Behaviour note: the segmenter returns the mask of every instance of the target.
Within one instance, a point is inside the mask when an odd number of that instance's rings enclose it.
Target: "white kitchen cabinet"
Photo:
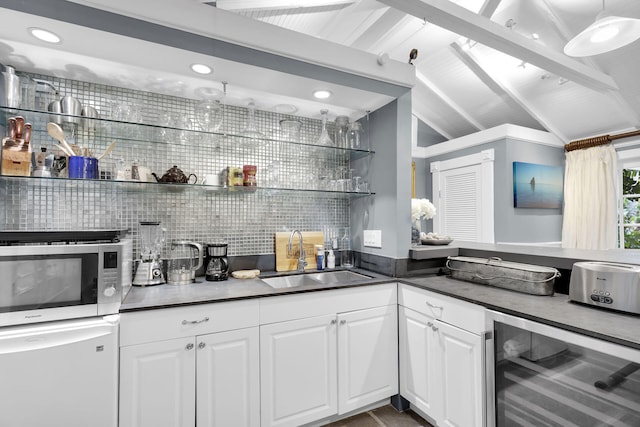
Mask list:
[[[260,339],[262,414],[262,426],[297,426],[335,414],[337,410],[337,391],[336,316],[334,314],[261,326]]]
[[[197,426],[240,426],[244,427],[259,426],[259,331],[257,327],[212,334],[197,337],[197,382],[196,387]]]
[[[192,338],[181,338],[159,342],[125,347],[120,350],[120,427],[138,427],[185,426],[194,425],[195,415],[195,373],[196,365],[195,346]]]
[[[436,341],[437,337],[432,331],[433,319],[415,311],[399,306],[399,336],[400,394],[414,406],[435,420],[440,418],[441,396],[439,392],[441,388],[441,377],[438,371],[438,361],[439,349]]]
[[[309,294],[286,296],[265,300],[265,307],[261,306],[261,319],[278,319],[273,323],[263,324],[260,328],[261,396],[261,426],[297,426],[337,414],[343,414],[397,394],[397,325],[396,284],[390,284]],[[305,312],[318,315],[304,317]]]
[[[156,310],[123,314],[120,356],[120,427],[231,426],[260,426],[258,303],[254,301],[242,301],[172,309]]]
[[[484,414],[484,367],[483,363],[484,345],[484,311],[481,307],[409,286],[400,285],[399,292],[400,390],[400,394],[416,408],[427,416],[439,426],[483,426]],[[469,329],[457,326],[461,325]]]
[[[339,314],[338,319],[338,394],[339,398],[338,409],[339,414],[343,414],[398,393],[398,373],[397,369],[398,359],[397,342],[397,306],[393,305]]]

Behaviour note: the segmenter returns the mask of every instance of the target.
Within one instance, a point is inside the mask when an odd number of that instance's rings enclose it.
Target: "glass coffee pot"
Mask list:
[[[203,264],[203,250],[202,245],[194,242],[186,241],[172,241],[170,257],[168,260],[167,273],[167,284],[182,285],[191,283],[195,281],[195,273]]]
[[[227,257],[227,243],[213,243],[207,245],[207,253],[208,261],[206,269],[205,278],[208,281],[222,281],[228,279],[229,271],[229,267]]]

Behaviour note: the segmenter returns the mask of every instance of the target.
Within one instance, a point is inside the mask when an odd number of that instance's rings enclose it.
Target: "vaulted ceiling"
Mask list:
[[[184,40],[218,40],[311,63],[372,78],[401,87],[413,84],[412,105],[414,115],[446,139],[453,139],[507,123],[551,132],[562,141],[640,128],[640,39],[615,51],[591,57],[573,58],[562,53],[566,42],[593,22],[603,7],[602,0],[138,0],[0,0],[4,20],[0,29],[0,63],[13,64],[21,70],[195,98],[222,91],[221,81],[229,81],[227,101],[240,105],[255,97],[259,109],[277,109],[282,105],[295,105],[299,115],[318,118],[320,109],[329,107],[333,114],[346,114],[356,118],[393,100],[393,91],[379,91],[342,83],[333,85],[334,98],[322,101],[311,99],[309,90],[318,82],[301,74],[293,75],[255,66],[260,58],[238,65],[233,53],[214,61],[214,76],[194,76],[187,65],[212,58],[210,53],[179,46],[165,32],[148,39],[136,25],[143,23],[178,31]],[[640,0],[606,0],[605,9],[612,14],[640,19]],[[53,48],[31,40],[25,28],[39,26],[60,32],[64,43]],[[109,11],[115,22],[106,22],[97,10]],[[419,50],[412,67],[407,65],[411,49]],[[139,24],[126,26],[131,17]]]
[[[563,47],[571,38],[592,23],[604,6],[600,0],[318,0],[297,1],[287,0],[217,0],[214,6],[257,20],[407,63],[411,49],[419,50],[414,62],[417,79],[413,92],[413,114],[446,138],[451,139],[507,123],[548,131],[565,141],[606,133],[635,129],[640,126],[640,40],[612,52],[585,58],[570,58],[563,53]],[[640,0],[607,0],[604,8],[613,15],[640,18]]]

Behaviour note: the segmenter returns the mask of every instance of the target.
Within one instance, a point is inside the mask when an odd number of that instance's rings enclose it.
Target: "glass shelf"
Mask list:
[[[222,141],[222,148],[234,151],[239,150],[251,150],[269,144],[281,144],[295,148],[306,148],[312,151],[317,150],[325,155],[348,155],[350,159],[354,160],[372,155],[374,151],[367,149],[353,149],[304,143],[269,137],[256,139],[235,133],[206,131],[195,127],[189,128],[181,128],[144,123],[135,123],[103,118],[91,118],[32,110],[19,109],[0,107],[0,111],[4,124],[9,116],[20,115],[33,124],[33,132],[47,136],[46,123],[55,118],[61,121],[70,121],[77,122],[78,128],[84,131],[94,132],[95,136],[110,140],[127,141],[135,143],[176,144],[188,144],[209,143],[215,141]]]
[[[318,189],[314,189],[262,187],[250,187],[238,186],[232,187],[195,184],[168,183],[148,182],[69,178],[17,176],[0,175],[0,180],[9,182],[33,184],[46,187],[64,183],[68,186],[95,185],[115,185],[121,190],[129,193],[153,191],[162,192],[185,192],[183,191],[228,195],[264,194],[271,195],[294,193],[305,195],[314,195],[329,198],[350,198],[374,196],[373,192],[348,192]]]

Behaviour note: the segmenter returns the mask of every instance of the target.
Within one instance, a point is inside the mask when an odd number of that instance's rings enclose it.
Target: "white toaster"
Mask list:
[[[638,314],[640,314],[640,265],[600,262],[578,262],[573,264],[569,289],[569,299],[580,303]]]

